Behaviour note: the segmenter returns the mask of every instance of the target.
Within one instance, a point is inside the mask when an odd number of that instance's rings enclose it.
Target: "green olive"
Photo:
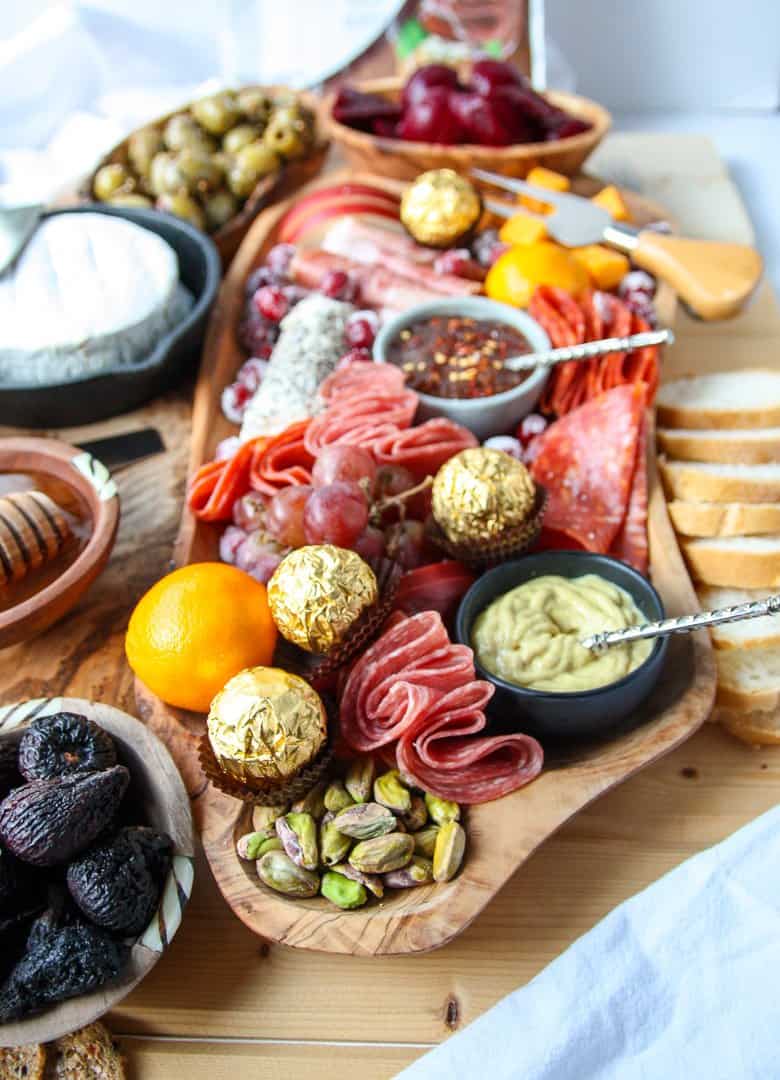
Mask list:
[[[241,149],[228,173],[228,184],[232,192],[240,198],[248,197],[258,182],[264,177],[275,171],[279,165],[279,158],[262,143],[258,140]]]
[[[191,108],[192,114],[200,125],[213,135],[222,135],[235,126],[241,116],[235,96],[231,93],[226,91],[194,102]]]
[[[212,157],[194,149],[186,148],[177,155],[176,163],[180,173],[185,179],[188,189],[192,192],[205,188],[212,189],[219,187],[223,179],[223,172],[219,165],[215,163]]]
[[[238,106],[242,113],[253,123],[265,126],[273,108],[273,101],[261,87],[246,87],[238,92],[237,97]]]
[[[249,124],[239,124],[228,132],[223,138],[222,143],[223,150],[230,155],[235,155],[245,146],[258,139],[260,133],[257,128]]]
[[[149,178],[149,186],[154,194],[158,196],[168,193],[173,193],[186,186],[186,179],[180,171],[176,156],[169,152],[161,152],[155,155],[151,163]]]
[[[311,143],[311,131],[306,119],[298,106],[278,109],[273,113],[265,130],[263,137],[265,145],[283,158],[293,158],[303,156]]]
[[[226,189],[220,189],[207,197],[204,202],[204,207],[207,227],[209,231],[215,231],[227,223],[238,211],[239,205],[235,196]]]
[[[129,193],[134,188],[134,180],[126,167],[119,163],[111,163],[101,167],[97,172],[93,182],[93,192],[98,200],[105,201],[118,193]]]
[[[173,214],[186,220],[200,229],[205,228],[205,221],[202,209],[196,201],[185,192],[180,191],[176,193],[165,193],[160,196],[156,204],[158,209]]]
[[[153,202],[149,197],[136,193],[126,193],[113,196],[104,201],[111,205],[134,208],[152,208]]]
[[[216,148],[214,142],[210,137],[198,124],[192,116],[186,113],[182,113],[174,116],[167,122],[163,134],[165,145],[169,150],[177,152],[187,148],[200,149],[204,152],[212,151]]]
[[[148,176],[153,158],[159,151],[163,150],[163,140],[160,131],[153,127],[147,127],[138,130],[131,135],[128,142],[128,155],[131,163],[136,172],[142,177]]]

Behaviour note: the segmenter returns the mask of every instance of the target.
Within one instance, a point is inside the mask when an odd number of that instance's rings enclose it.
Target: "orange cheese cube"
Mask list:
[[[597,205],[608,211],[615,221],[631,222],[631,215],[618,188],[613,185],[608,185],[592,197],[592,201]]]
[[[534,243],[546,238],[546,227],[543,221],[527,213],[520,211],[504,222],[499,232],[499,238],[503,243],[523,245]]]
[[[629,260],[624,254],[598,244],[594,244],[570,249],[571,256],[585,268],[593,284],[598,288],[607,291],[615,289],[630,268]]]
[[[565,192],[570,190],[571,184],[569,178],[552,170],[538,166],[531,169],[526,178],[527,183],[554,191]],[[530,196],[520,195],[519,202],[533,212],[544,214],[552,212],[550,206]]]

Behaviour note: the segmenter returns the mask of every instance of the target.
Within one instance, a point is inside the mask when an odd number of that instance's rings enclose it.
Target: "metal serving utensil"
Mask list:
[[[21,252],[34,232],[45,210],[45,206],[41,204],[32,204],[27,206],[9,207],[0,207],[0,273],[4,272],[15,260]]]
[[[534,369],[538,367],[549,367],[571,361],[587,360],[616,352],[631,351],[642,347],[673,344],[675,339],[672,331],[668,329],[654,331],[648,331],[622,337],[612,337],[570,346],[566,346],[506,359],[502,364],[504,368],[515,372]]]
[[[582,639],[581,644],[596,653],[603,653],[610,647],[639,640],[652,639],[678,633],[687,633],[712,626],[756,618],[767,615],[780,614],[780,593],[761,600],[709,611],[667,619],[617,630],[600,632]]]

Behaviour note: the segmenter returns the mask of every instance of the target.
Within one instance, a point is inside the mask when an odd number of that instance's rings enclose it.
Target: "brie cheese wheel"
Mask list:
[[[193,297],[180,285],[177,256],[169,244],[149,230],[121,218],[95,213],[63,214],[44,219],[13,266],[0,279],[0,386],[46,386],[130,366],[146,359],[161,338],[177,324],[193,304]]]

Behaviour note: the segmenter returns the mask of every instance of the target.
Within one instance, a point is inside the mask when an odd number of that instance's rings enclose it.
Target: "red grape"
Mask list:
[[[425,533],[423,524],[418,521],[405,520],[389,527],[386,532],[386,544],[388,555],[399,563],[404,569],[409,570],[421,565],[425,560],[424,550],[425,544]]]
[[[403,466],[393,465],[383,465],[377,471],[375,485],[375,496],[377,500],[400,494],[414,486],[415,482],[413,474]]]
[[[306,542],[304,527],[304,519],[305,507],[312,490],[310,485],[298,485],[284,488],[277,492],[269,501],[267,511],[267,528],[280,543],[295,548],[303,546]]]
[[[257,493],[250,492],[235,501],[232,510],[232,518],[235,525],[248,532],[266,527],[266,508],[264,500]]]
[[[361,484],[368,492],[372,492],[377,472],[377,467],[371,455],[366,451],[357,447],[334,445],[325,447],[319,452],[312,471],[312,479],[314,487],[321,487],[341,481],[354,482],[366,481],[365,485]]]
[[[314,490],[307,501],[304,512],[304,527],[306,542],[312,544],[327,543],[349,548],[363,532],[368,522],[368,504],[362,489],[355,483],[340,481]]]
[[[353,545],[353,549],[365,559],[382,558],[385,553],[385,537],[381,530],[373,526],[369,525]]]
[[[254,302],[261,315],[275,323],[280,322],[290,309],[290,302],[281,287],[269,285],[260,288],[254,296]]]
[[[357,285],[350,277],[348,273],[342,270],[330,270],[325,273],[320,284],[319,291],[328,297],[348,302],[354,301],[357,296]]]
[[[373,346],[378,324],[378,318],[374,312],[364,311],[359,311],[348,320],[346,324],[344,335],[347,344],[354,348],[369,349]]]
[[[243,570],[262,583],[266,583],[273,574],[287,551],[279,545],[269,541],[262,531],[257,531],[249,534],[239,546],[235,555],[235,564],[239,569]]]
[[[221,561],[230,564],[235,563],[237,551],[248,535],[244,530],[235,525],[228,525],[221,537],[219,543],[219,554]]]

